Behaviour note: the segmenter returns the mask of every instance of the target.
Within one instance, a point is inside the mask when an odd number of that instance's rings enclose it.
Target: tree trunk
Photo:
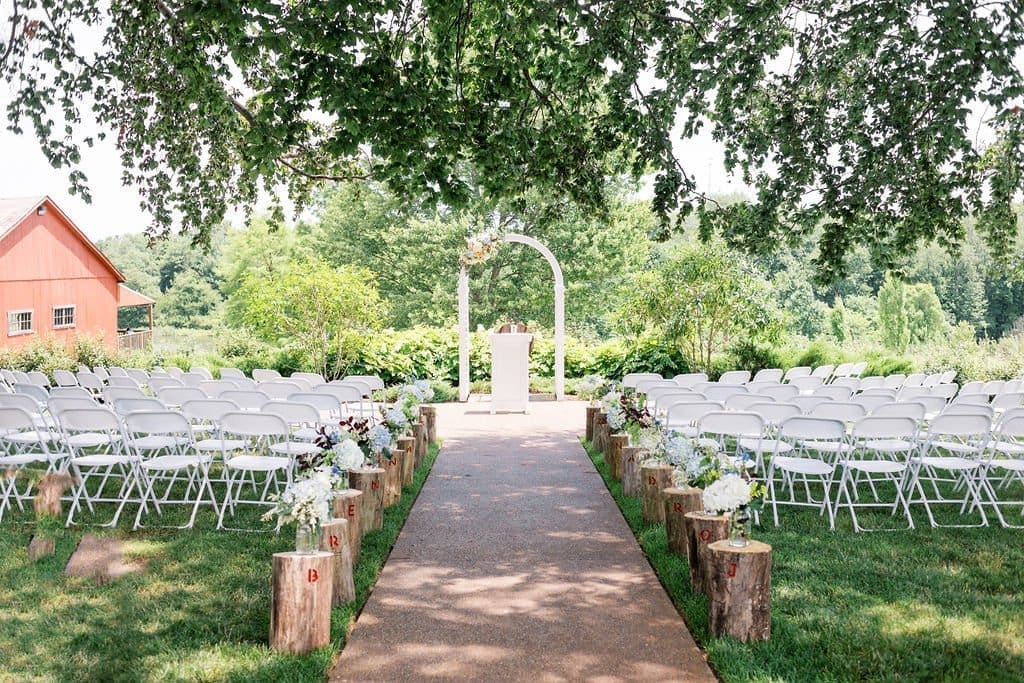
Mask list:
[[[420,406],[420,414],[425,425],[426,431],[426,439],[428,444],[436,443],[437,438],[436,423],[436,406]]]
[[[664,505],[662,491],[672,485],[671,477],[673,469],[670,465],[646,465],[641,467],[643,519],[648,522],[664,523]]]
[[[585,440],[593,444],[594,436],[595,419],[600,410],[600,408],[596,406],[588,406],[586,409],[586,425]]]
[[[621,433],[610,436],[610,465],[613,478],[617,480],[621,480],[623,467],[622,458],[623,449],[629,445],[629,438],[628,434]]]
[[[594,437],[592,443],[592,447],[595,451],[603,453],[604,447],[604,443],[603,439],[606,432],[607,420],[607,414],[600,412],[595,416],[594,433]]]
[[[404,487],[412,484],[414,480],[415,468],[416,464],[415,459],[415,439],[412,437],[399,437],[397,440],[397,448],[405,453],[402,465],[402,483]]]
[[[362,491],[351,488],[335,494],[334,502],[333,517],[347,520],[348,524],[346,529],[348,536],[349,546],[353,565],[358,564],[361,553],[361,519],[362,499],[364,495]]]
[[[369,532],[382,528],[384,503],[385,473],[384,468],[365,468],[351,471],[349,475],[350,487],[362,491],[360,518],[361,533],[364,535]]]
[[[687,553],[692,592],[707,594],[709,587],[709,553],[708,548],[709,544],[727,538],[728,532],[729,516],[722,516],[708,515],[700,512],[693,512],[684,514],[685,520],[688,549]]]
[[[772,559],[771,546],[757,541],[752,541],[745,547],[732,547],[726,539],[709,545],[709,630],[714,637],[727,635],[744,642],[769,640],[771,633],[771,571]]]
[[[356,597],[353,579],[353,563],[348,541],[348,520],[343,518],[336,518],[322,525],[321,550],[331,553],[333,557],[332,606],[338,606],[354,601]]]
[[[427,451],[426,428],[422,423],[416,423],[413,427],[413,434],[415,441],[415,468],[420,469]]]
[[[270,631],[269,645],[272,650],[294,654],[305,654],[315,649],[328,645],[330,641],[330,617],[332,598],[333,566],[333,554],[326,552],[306,554],[289,553],[274,553],[271,604]]]
[[[405,454],[396,448],[391,454],[391,458],[387,459],[382,456],[382,465],[386,471],[385,480],[385,488],[384,503],[385,507],[389,507],[395,504],[400,500],[402,492],[402,470]]]
[[[698,512],[703,511],[702,490],[694,488],[683,489],[677,488],[667,488],[662,492],[664,499],[666,529],[669,551],[682,558],[687,558],[688,548],[687,533],[685,515],[690,512]]]
[[[622,450],[622,489],[623,495],[631,497],[636,497],[640,495],[641,489],[641,475],[640,468],[641,452],[638,447],[627,447]]]

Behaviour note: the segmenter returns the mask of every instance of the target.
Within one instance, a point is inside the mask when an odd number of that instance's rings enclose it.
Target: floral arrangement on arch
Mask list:
[[[501,235],[492,231],[486,231],[470,236],[466,240],[466,246],[460,256],[460,261],[465,267],[486,262],[496,254],[501,242]]]

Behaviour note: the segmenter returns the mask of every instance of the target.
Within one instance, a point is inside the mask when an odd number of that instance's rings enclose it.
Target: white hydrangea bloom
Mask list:
[[[737,474],[726,474],[708,486],[703,493],[704,506],[706,511],[719,514],[733,511],[751,502],[751,484]]]
[[[332,460],[333,464],[341,469],[350,470],[362,467],[366,458],[356,442],[350,439],[346,439],[335,445],[332,449],[334,453]]]

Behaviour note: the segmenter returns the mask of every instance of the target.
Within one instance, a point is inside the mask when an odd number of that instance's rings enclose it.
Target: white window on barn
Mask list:
[[[73,305],[67,305],[65,306],[57,306],[53,308],[53,328],[57,329],[74,327],[76,323],[75,317],[77,308]]]
[[[8,312],[8,336],[12,336],[30,333],[34,330],[33,314],[33,310],[16,310]]]

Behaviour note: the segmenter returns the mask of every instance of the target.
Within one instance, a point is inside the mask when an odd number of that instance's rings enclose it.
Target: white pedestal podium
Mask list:
[[[511,412],[528,412],[529,394],[529,349],[533,335],[526,333],[490,334],[492,353],[491,400],[491,414],[498,411]]]

